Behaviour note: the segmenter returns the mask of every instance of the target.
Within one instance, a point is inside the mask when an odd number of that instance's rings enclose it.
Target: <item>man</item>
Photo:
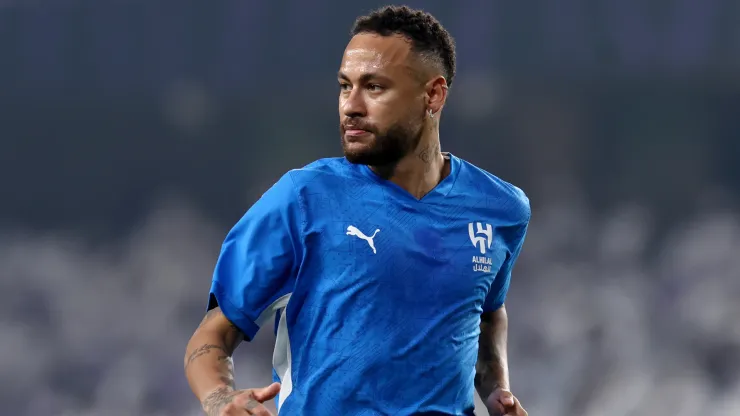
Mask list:
[[[527,415],[517,399],[510,393],[506,349],[507,317],[504,305],[512,269],[522,247],[530,217],[529,201],[519,189],[453,155],[440,152],[439,121],[455,71],[454,42],[432,15],[405,7],[386,7],[356,21],[338,73],[340,128],[344,157],[323,159],[285,174],[252,206],[226,237],[214,273],[207,315],[190,340],[185,357],[185,370],[191,387],[208,415],[270,415],[262,403],[275,397],[280,415],[473,415],[475,388],[493,415]],[[277,329],[273,362],[275,383],[265,388],[235,390],[231,354],[243,338],[249,340],[274,316]]]

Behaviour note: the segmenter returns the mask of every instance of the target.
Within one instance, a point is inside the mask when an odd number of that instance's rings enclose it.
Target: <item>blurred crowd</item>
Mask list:
[[[510,321],[510,357],[513,388],[532,415],[565,416],[684,416],[708,413],[718,416],[740,415],[740,326],[734,321],[740,314],[740,217],[720,206],[707,208],[691,220],[656,239],[651,212],[635,205],[615,206],[610,215],[595,215],[575,194],[561,193],[561,199],[533,202],[533,219],[525,250],[516,269],[508,302]],[[143,416],[199,415],[198,405],[187,386],[182,369],[185,343],[203,314],[213,266],[225,231],[190,207],[185,199],[168,198],[129,234],[115,243],[102,244],[82,239],[78,233],[33,234],[16,229],[0,233],[0,334],[0,400],[4,414],[23,416],[55,415],[98,416],[136,415]],[[236,357],[237,383],[244,388],[270,382],[272,328],[264,328],[252,343],[241,346]]]

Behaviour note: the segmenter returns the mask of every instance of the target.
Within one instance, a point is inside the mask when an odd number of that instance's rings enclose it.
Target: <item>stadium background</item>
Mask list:
[[[335,74],[353,17],[379,6],[380,2],[323,0],[231,1],[58,0],[54,1],[0,1],[0,345],[0,402],[5,415],[197,415],[199,410],[182,374],[182,358],[186,341],[203,313],[212,269],[223,235],[249,205],[285,171],[321,157],[339,155]],[[532,415],[740,415],[740,277],[740,3],[730,0],[674,1],[611,0],[453,1],[409,1],[436,14],[457,39],[459,70],[442,120],[442,147],[524,188],[532,199],[533,217],[527,244],[516,269],[509,298],[512,387]],[[237,379],[241,387],[259,386],[269,381],[272,335],[268,329],[237,353]]]

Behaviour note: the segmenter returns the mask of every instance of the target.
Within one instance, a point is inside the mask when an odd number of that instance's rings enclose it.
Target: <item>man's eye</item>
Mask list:
[[[347,91],[351,89],[350,85],[348,84],[343,83],[339,85],[341,91]]]
[[[382,90],[382,86],[375,84],[370,84],[369,86],[368,84],[368,89],[374,92],[378,92]]]

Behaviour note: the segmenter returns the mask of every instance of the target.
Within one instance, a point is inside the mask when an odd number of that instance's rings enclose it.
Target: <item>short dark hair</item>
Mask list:
[[[452,37],[436,18],[427,12],[410,8],[406,6],[386,6],[356,19],[351,31],[352,36],[362,33],[373,33],[383,36],[398,34],[407,38],[411,41],[412,49],[424,59],[429,61],[439,67],[449,86],[451,86],[456,70],[455,44]]]

